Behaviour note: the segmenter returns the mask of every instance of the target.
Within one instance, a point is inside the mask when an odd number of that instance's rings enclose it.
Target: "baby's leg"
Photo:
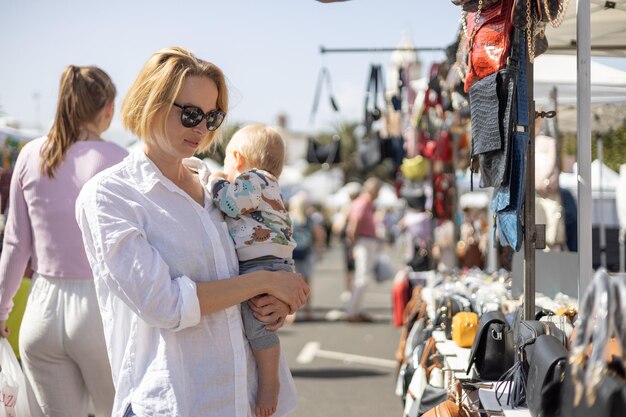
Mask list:
[[[268,417],[274,414],[276,410],[280,385],[278,373],[280,349],[280,345],[276,344],[268,348],[252,351],[256,360],[258,371],[258,386],[256,407],[255,411],[256,417]]]

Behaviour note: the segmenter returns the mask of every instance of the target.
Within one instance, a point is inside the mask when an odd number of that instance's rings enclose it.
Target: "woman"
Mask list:
[[[41,411],[47,416],[87,416],[88,397],[91,396],[98,417],[111,416],[114,391],[91,269],[87,260],[80,232],[74,216],[75,201],[84,183],[100,171],[121,161],[127,153],[122,147],[101,140],[100,135],[109,128],[113,115],[116,90],[109,76],[99,68],[68,66],[62,74],[56,116],[48,136],[27,143],[19,154],[11,181],[9,209],[0,264],[0,337],[7,337],[9,333],[6,323],[17,290],[29,259],[35,273],[19,336],[20,352],[27,380],[37,401],[30,400],[33,417]]]
[[[254,416],[257,376],[252,354],[243,334],[239,303],[261,294],[269,294],[251,306],[260,320],[270,323],[269,329],[276,329],[283,324],[285,316],[305,303],[309,290],[303,279],[294,273],[261,271],[238,276],[237,257],[224,220],[208,194],[209,171],[206,165],[191,155],[217,143],[228,103],[225,79],[220,69],[178,46],[156,52],[146,63],[126,96],[122,108],[123,124],[145,143],[133,153],[120,164],[90,181],[83,190],[77,202],[76,213],[94,275],[116,390],[113,416],[169,417],[176,416]],[[281,356],[279,401],[276,416],[283,416],[295,408],[295,388],[285,361]]]

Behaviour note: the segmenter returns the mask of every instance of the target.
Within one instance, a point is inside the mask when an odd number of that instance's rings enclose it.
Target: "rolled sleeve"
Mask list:
[[[179,325],[171,330],[176,331],[181,330],[199,324],[201,319],[200,303],[197,295],[196,282],[185,276],[181,276],[175,280],[177,282],[180,289],[181,307],[181,312]]]

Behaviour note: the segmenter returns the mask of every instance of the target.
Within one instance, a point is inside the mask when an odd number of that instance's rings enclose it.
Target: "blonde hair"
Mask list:
[[[237,149],[246,161],[249,166],[267,171],[277,178],[279,177],[283,169],[285,153],[285,147],[283,139],[276,130],[268,126],[261,124],[253,124],[244,127],[237,131],[233,136],[228,146]]]
[[[116,89],[112,81],[106,72],[94,66],[86,66],[82,67],[69,65],[64,71],[61,77],[57,108],[53,124],[41,149],[41,159],[40,172],[52,179],[56,170],[61,163],[72,144],[79,140],[80,130],[84,125],[95,121],[106,104],[114,99],[116,94]]]
[[[125,127],[138,137],[149,142],[155,132],[163,135],[165,131],[165,121],[180,90],[186,77],[195,76],[202,76],[211,79],[216,85],[218,90],[217,109],[227,113],[228,107],[228,94],[225,77],[220,68],[209,62],[199,59],[190,51],[182,47],[174,46],[157,51],[150,57],[141,70],[124,99],[121,110],[122,120]],[[205,137],[200,141],[198,152],[206,151],[212,146],[217,145],[221,139],[221,127],[214,131],[209,131]],[[161,115],[159,126],[155,125]]]

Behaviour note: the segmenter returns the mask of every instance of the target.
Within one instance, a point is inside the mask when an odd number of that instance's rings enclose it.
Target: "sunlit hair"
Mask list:
[[[116,89],[107,73],[97,67],[91,66],[81,67],[70,65],[64,71],[61,77],[57,108],[53,124],[41,149],[41,162],[40,169],[42,174],[52,178],[56,170],[63,160],[71,145],[80,139],[80,132],[84,125],[95,121],[106,104],[115,99]]]
[[[229,150],[237,150],[243,156],[250,167],[265,170],[278,178],[282,171],[284,163],[285,149],[284,141],[276,130],[268,126],[261,124],[251,124],[237,131],[233,136],[228,146]]]
[[[123,102],[121,110],[122,122],[133,134],[147,142],[151,141],[154,135],[165,136],[165,123],[174,102],[186,78],[192,76],[204,76],[214,81],[218,90],[217,109],[227,113],[228,107],[228,93],[225,78],[221,69],[213,64],[198,58],[185,48],[174,46],[155,52],[144,65],[128,92]],[[209,131],[205,137],[200,141],[198,151],[202,152],[219,143],[221,139],[221,127],[214,131]]]

